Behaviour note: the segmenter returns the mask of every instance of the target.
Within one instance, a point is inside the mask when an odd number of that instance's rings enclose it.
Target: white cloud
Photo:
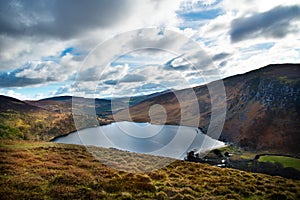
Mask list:
[[[68,53],[66,55],[62,57],[60,62],[58,63],[54,61],[44,61],[32,62],[28,64],[28,67],[21,71],[15,74],[16,77],[21,78],[23,77],[31,79],[40,79],[44,81],[44,82],[57,81],[65,81],[72,77],[76,71],[76,69],[80,66],[80,62],[78,62],[74,60],[72,55]]]
[[[29,99],[26,95],[16,92],[13,90],[9,90],[1,89],[0,87],[0,95],[8,96],[16,98],[21,100],[25,100]]]
[[[63,2],[59,10],[53,10],[45,6],[48,1],[46,0],[30,7],[28,2],[21,2],[17,5],[13,5],[12,10],[5,11],[8,16],[1,19],[0,24],[8,21],[13,29],[0,28],[0,69],[1,87],[20,87],[27,85],[39,85],[54,82],[64,83],[66,81],[75,80],[76,75],[79,71],[81,76],[77,77],[78,84],[67,84],[56,91],[52,94],[66,94],[91,95],[94,87],[100,83],[99,90],[103,96],[109,96],[114,91],[124,95],[138,93],[149,92],[160,85],[164,87],[188,87],[192,84],[203,82],[199,72],[207,70],[207,75],[211,73],[212,65],[206,68],[204,63],[210,63],[209,59],[204,59],[205,52],[197,53],[193,45],[187,44],[188,38],[195,39],[200,47],[212,58],[217,58],[212,62],[222,73],[222,77],[244,72],[272,63],[293,62],[299,62],[299,38],[297,30],[279,38],[248,37],[244,37],[234,44],[231,39],[233,19],[252,19],[279,6],[287,7],[299,4],[292,0],[275,0],[271,3],[257,0],[253,1],[243,0],[235,2],[227,0],[220,1],[212,0],[182,0],[178,1],[168,0],[159,1],[153,0],[123,2],[118,5],[109,1],[96,2],[95,6],[86,5],[81,8],[78,0],[72,6],[68,0]],[[179,13],[187,13],[213,10],[221,10],[215,18],[190,21],[181,18]],[[162,66],[176,56],[183,56],[191,62],[199,64],[197,69],[193,69],[178,57],[170,68],[178,66],[182,69],[172,72]],[[96,49],[81,68],[82,61],[85,55],[101,43],[104,44],[105,51],[98,54]],[[127,34],[125,32],[144,27],[159,27],[155,31],[141,32],[138,36]],[[119,58],[118,66],[111,67],[103,65],[112,61],[107,58],[116,58],[125,53],[131,56]],[[168,37],[161,37],[157,34],[161,29],[163,33],[171,30],[186,37],[177,38],[175,34]],[[68,53],[60,57],[59,55],[68,47],[74,47],[80,51],[79,55]],[[141,47],[150,47],[159,48],[168,52],[149,50],[135,50]],[[299,31],[300,21],[289,21],[290,26]],[[101,3],[105,3],[101,9],[106,11],[99,14],[95,10]],[[80,18],[75,23],[72,17],[76,13],[82,13]],[[274,45],[269,47],[262,48],[266,42]],[[19,16],[10,11],[18,8]],[[61,19],[65,18],[59,23],[53,23],[55,19]],[[44,59],[49,57],[55,57],[56,60]],[[68,12],[61,12],[66,8],[70,8]],[[120,33],[125,33],[123,37],[117,37]],[[206,80],[212,80],[219,77],[211,77]],[[33,64],[24,67],[27,62]],[[103,16],[98,21],[96,16]],[[18,27],[25,27],[24,31]],[[114,42],[110,42],[113,37]],[[137,39],[129,39],[133,37]]]
[[[219,5],[220,7],[228,12],[232,12],[236,14],[237,17],[244,16],[249,16],[253,14],[254,13],[259,13],[267,11],[273,8],[281,5],[282,6],[286,6],[293,5],[297,4],[297,2],[293,0],[272,0],[272,3],[268,2],[269,1],[254,0],[248,1],[250,0],[241,0],[233,2],[230,0],[223,0]]]
[[[0,71],[11,70],[16,69],[21,67],[25,64],[29,62],[37,61],[41,61],[42,57],[55,56],[60,53],[66,48],[70,46],[69,41],[59,41],[51,39],[45,40],[40,40],[34,37],[35,36],[29,37],[24,37],[20,36],[19,38],[15,38],[7,35],[0,35]]]

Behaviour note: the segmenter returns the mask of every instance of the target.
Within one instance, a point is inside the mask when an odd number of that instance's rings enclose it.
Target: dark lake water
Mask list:
[[[196,149],[202,152],[212,149],[219,148],[225,146],[223,142],[213,139],[197,130],[196,128],[183,126],[163,125],[153,125],[149,123],[119,122],[108,125],[85,129],[75,132],[63,137],[56,138],[54,142],[86,145],[90,145],[109,148],[113,147],[121,150],[125,150],[133,152],[169,157],[178,159],[182,159],[186,154],[186,152],[192,149]]]

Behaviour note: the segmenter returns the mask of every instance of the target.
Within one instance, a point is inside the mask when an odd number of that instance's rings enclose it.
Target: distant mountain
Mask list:
[[[262,150],[276,152],[287,152],[299,155],[300,129],[300,64],[279,64],[272,65],[240,75],[230,77],[223,80],[225,86],[227,102],[227,113],[224,128],[221,135],[221,139],[235,144],[242,147],[247,150],[258,151]],[[131,107],[130,110],[130,115],[133,121],[150,121],[149,114],[150,107],[155,104],[160,104],[166,109],[167,117],[167,124],[179,124],[183,110],[188,118],[180,124],[185,125],[190,125],[194,118],[198,115],[190,105],[188,90],[176,91],[176,95],[186,96],[185,100],[180,105],[174,93],[170,92],[157,96],[148,99]],[[207,85],[204,85],[193,88],[197,96],[200,109],[201,118],[199,119],[199,125],[204,131],[208,127],[211,115],[211,101]],[[121,111],[116,114],[119,120],[130,120],[127,116],[127,111]],[[162,112],[159,110],[153,110],[151,114],[159,118]],[[158,121],[151,123],[161,123]]]
[[[170,92],[170,90],[166,90],[164,91],[155,93],[147,95],[136,96],[132,97],[127,97],[108,99],[103,99],[95,98],[97,99],[79,97],[65,96],[52,97],[43,99],[36,101],[25,101],[26,103],[45,109],[49,111],[53,111],[59,113],[72,113],[72,107],[75,109],[84,110],[83,107],[89,105],[92,100],[95,104],[96,113],[98,117],[106,117],[112,114],[112,112],[117,112],[129,106],[133,106],[141,102],[154,97]],[[112,111],[112,103],[113,101],[114,110]],[[72,106],[72,104],[72,100],[76,100],[74,101]]]
[[[70,96],[61,96],[63,97],[58,97],[48,98],[36,101],[24,101],[27,103],[31,105],[45,109],[49,111],[53,111],[58,113],[65,112],[72,112],[72,97]]]
[[[36,101],[21,101],[17,99],[0,95],[0,138],[40,140],[44,140],[48,141],[54,137],[66,134],[79,129],[107,124],[114,121],[106,118],[112,114],[112,100],[114,105],[114,111],[119,111],[129,106],[132,106],[142,101],[155,96],[162,94],[167,91],[162,92],[149,95],[127,98],[105,99],[95,99],[79,97],[65,96],[54,97],[43,99]],[[91,115],[89,111],[96,109],[97,118],[95,121],[95,116]],[[95,107],[91,107],[90,102],[94,102]],[[77,123],[75,128],[74,119],[75,118]]]

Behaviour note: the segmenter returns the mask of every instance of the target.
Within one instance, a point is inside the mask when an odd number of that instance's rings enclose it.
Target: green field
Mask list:
[[[259,159],[260,162],[270,162],[274,163],[276,162],[280,163],[285,167],[292,167],[300,171],[300,159],[284,156],[272,156],[266,155],[268,156],[261,156]]]

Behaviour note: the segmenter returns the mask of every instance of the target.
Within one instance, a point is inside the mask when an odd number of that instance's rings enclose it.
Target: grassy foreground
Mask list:
[[[176,161],[169,165],[153,171],[138,173],[120,171],[102,164],[82,146],[39,142],[1,140],[0,145],[0,199],[300,199],[300,181],[241,171],[233,169],[224,169],[203,164],[180,161]],[[100,158],[106,156],[113,157],[112,163],[107,164],[111,166],[130,167],[134,171],[145,170],[150,162],[158,161],[154,168],[165,162],[167,158],[159,158],[147,155],[138,155],[112,149],[93,148],[98,153]]]

